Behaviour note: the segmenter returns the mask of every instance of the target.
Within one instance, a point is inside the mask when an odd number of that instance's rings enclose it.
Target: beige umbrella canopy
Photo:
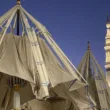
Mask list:
[[[96,108],[99,110],[99,109],[102,110],[106,109],[108,110],[110,107],[110,97],[108,85],[105,78],[104,73],[102,69],[95,58],[90,49],[90,45],[88,41],[88,48],[78,67],[79,72],[80,72],[87,81],[89,85],[86,89],[85,88],[86,93],[85,95],[90,98],[93,97],[91,98],[95,101],[96,105]]]
[[[34,98],[32,94],[33,93],[36,98],[42,100],[47,99],[51,96],[51,92],[50,92],[53,88],[58,86],[60,84],[66,83],[68,91],[69,90],[76,90],[87,85],[87,83],[83,77],[77,70],[71,62],[55,42],[50,34],[45,27],[30,15],[20,4],[20,0],[17,0],[17,5],[7,12],[7,13],[0,17],[0,28],[1,26],[0,35],[0,71],[2,75],[8,77],[8,78],[4,80],[8,88],[10,88],[10,91],[14,89],[14,106],[19,108],[20,106],[20,101],[15,102],[17,101],[15,100],[20,100],[20,96],[18,90],[20,87],[23,94],[30,92],[30,98],[25,100],[25,95],[21,98],[23,103],[28,100]],[[0,100],[4,100],[4,102],[6,98],[3,97],[2,96]],[[33,26],[29,26],[29,22],[31,22]],[[27,83],[22,86],[22,85],[25,81]],[[7,83],[10,79],[10,83],[7,84],[6,81]],[[2,79],[4,77],[1,77],[1,81]],[[17,36],[16,33],[16,29],[17,31]],[[58,94],[60,98],[61,96],[60,95]],[[21,29],[20,33],[19,29]],[[0,106],[2,107],[2,103]],[[26,89],[31,88],[28,90]],[[71,85],[72,82],[72,87]],[[8,101],[7,104],[8,106]]]

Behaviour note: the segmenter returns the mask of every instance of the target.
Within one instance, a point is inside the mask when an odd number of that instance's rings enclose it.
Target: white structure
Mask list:
[[[106,52],[106,59],[105,61],[106,65],[105,63],[106,73],[106,78],[109,85],[110,87],[110,23],[108,18],[108,14],[107,17],[106,29],[107,29],[105,40],[105,47],[104,48]]]

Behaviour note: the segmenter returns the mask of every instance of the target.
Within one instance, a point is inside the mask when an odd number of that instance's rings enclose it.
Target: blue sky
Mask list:
[[[69,58],[73,63],[76,67],[78,65],[81,59],[86,51],[87,47],[87,42],[90,41],[91,45],[91,49],[95,57],[103,68],[104,70],[105,58],[105,53],[104,48],[105,42],[106,26],[105,28],[106,20],[106,13],[108,12],[110,16],[110,0],[21,0],[22,4],[23,7],[40,22],[47,27],[48,31],[52,34],[54,39],[64,52]],[[0,3],[0,16],[7,11],[16,4],[16,0],[1,0]]]

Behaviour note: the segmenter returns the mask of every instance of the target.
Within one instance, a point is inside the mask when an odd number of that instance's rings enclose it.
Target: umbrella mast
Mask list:
[[[19,26],[20,16],[20,10],[18,8],[17,13],[17,35],[19,35],[20,30]],[[20,5],[20,0],[17,0],[17,5]]]
[[[14,110],[20,110],[20,92],[19,94],[20,88],[20,84],[16,84],[15,82],[13,89],[14,87],[14,91],[13,102],[13,106]],[[20,33],[20,10],[18,8],[16,15],[17,13],[17,22],[16,22],[17,24],[16,29],[17,27],[16,31],[16,34],[19,35]],[[17,0],[17,5],[20,5],[20,0]],[[16,79],[19,80],[19,78],[14,78],[16,81]]]

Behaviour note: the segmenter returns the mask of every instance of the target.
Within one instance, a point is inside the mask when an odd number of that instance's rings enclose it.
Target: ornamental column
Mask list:
[[[108,84],[110,88],[110,21],[107,13],[107,17],[106,28],[107,32],[106,30],[105,44],[105,48],[104,46],[105,52],[106,57],[105,55],[105,61],[106,75],[106,79],[108,83]]]

